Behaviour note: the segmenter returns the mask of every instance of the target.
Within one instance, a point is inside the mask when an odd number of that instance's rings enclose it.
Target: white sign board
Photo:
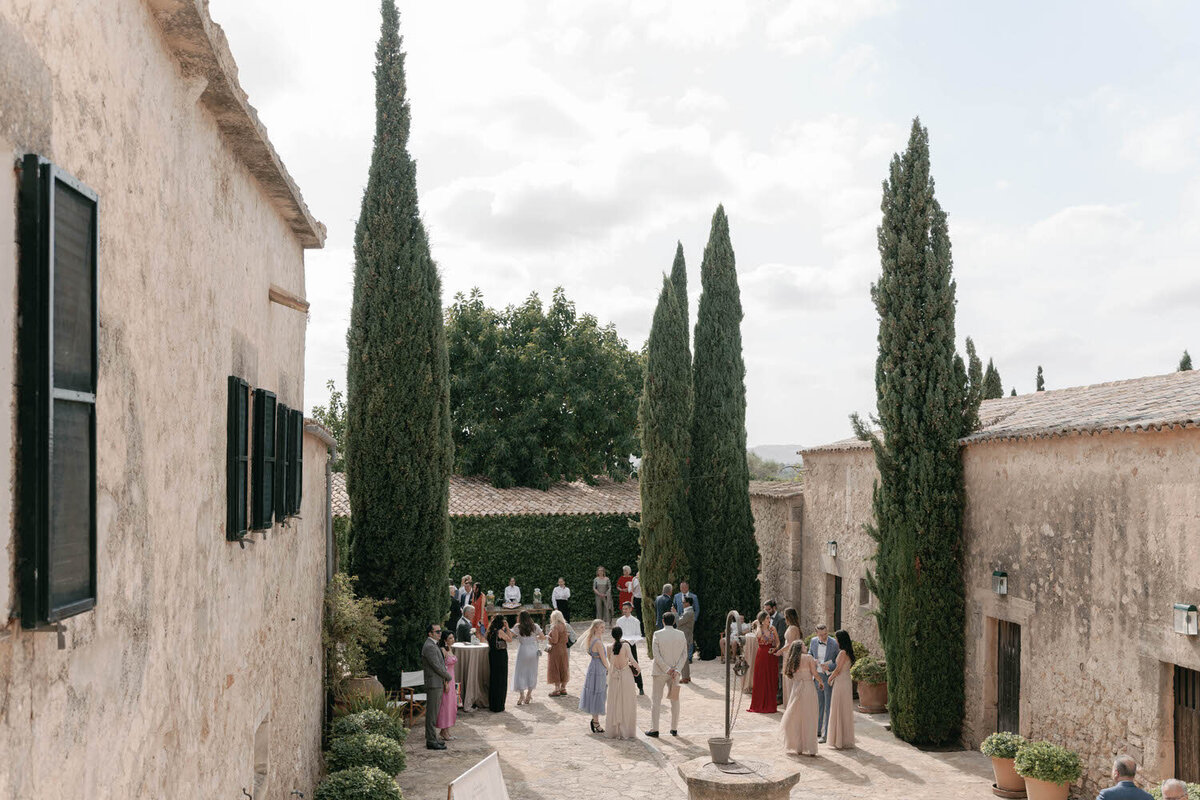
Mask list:
[[[494,750],[491,754],[449,784],[447,800],[509,800],[501,771],[497,753]]]

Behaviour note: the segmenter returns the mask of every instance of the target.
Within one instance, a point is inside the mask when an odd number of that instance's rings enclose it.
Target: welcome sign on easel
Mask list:
[[[502,775],[497,752],[493,751],[490,755],[451,782],[448,787],[448,800],[510,800]]]

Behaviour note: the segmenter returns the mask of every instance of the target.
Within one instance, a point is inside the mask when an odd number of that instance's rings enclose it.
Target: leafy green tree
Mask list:
[[[879,599],[877,622],[887,661],[890,711],[894,733],[906,742],[939,743],[958,741],[964,704],[965,607],[962,556],[963,477],[958,441],[977,419],[981,380],[972,342],[968,344],[969,366],[955,352],[955,286],[946,216],[936,198],[930,170],[928,133],[915,119],[905,154],[894,156],[882,195],[883,220],[877,232],[882,272],[871,293],[880,318],[876,380],[879,438],[856,416],[851,419],[859,436],[871,442],[880,476],[873,495],[874,522],[868,529],[878,546],[868,584]]]
[[[1040,364],[1037,368],[1036,379],[1036,391],[1040,392],[1045,390],[1043,371],[1042,367]]]
[[[1190,355],[1186,349],[1185,349],[1178,365],[1177,371],[1190,371],[1193,369]]]
[[[323,406],[312,406],[311,415],[314,420],[329,429],[335,439],[337,451],[337,458],[332,462],[330,467],[333,472],[343,472],[345,468],[345,434],[347,409],[342,392],[336,388],[335,382],[331,379],[326,381],[326,386],[330,394],[328,403]]]
[[[376,55],[376,131],[369,176],[356,229],[354,288],[348,337],[347,482],[353,521],[352,573],[358,576],[363,594],[382,600],[390,625],[385,651],[371,663],[385,684],[398,686],[401,671],[419,665],[419,647],[428,623],[443,620],[448,610],[449,537],[448,486],[453,454],[450,432],[448,367],[438,274],[418,208],[415,164],[407,149],[410,124],[398,14],[394,0],[382,0],[382,27]]]
[[[983,380],[983,392],[982,399],[995,399],[1003,397],[1003,391],[1001,377],[994,365],[992,359],[989,358]]]
[[[781,462],[762,458],[751,450],[747,450],[747,462],[750,480],[783,480],[785,467]]]
[[[527,486],[545,488],[559,480],[591,480],[599,474],[622,480],[633,474],[630,456],[640,454],[637,432],[637,410],[642,381],[642,357],[631,350],[612,325],[601,326],[593,315],[580,314],[558,287],[547,310],[535,293],[520,304],[498,311],[487,307],[478,288],[465,297],[459,293],[445,315],[450,364],[450,397],[458,474],[484,476],[496,487]]]
[[[639,579],[644,588],[642,619],[655,619],[654,602],[661,586],[668,581],[674,584],[689,576],[689,546],[693,539],[693,528],[688,498],[688,488],[692,409],[691,368],[686,317],[686,296],[680,297],[674,280],[665,276],[646,347],[646,366],[639,410],[642,460],[639,472],[641,501]],[[677,246],[676,264],[683,262],[682,246]]]
[[[743,317],[733,249],[725,210],[719,205],[714,215],[701,266],[701,293],[696,324],[693,380],[695,409],[703,411],[693,415],[690,501],[694,528],[696,561],[692,565],[692,586],[705,597],[704,610],[695,625],[695,641],[703,659],[715,657],[726,612],[736,609],[744,613],[756,610],[760,604],[759,555],[749,497],[745,419],[746,403],[740,323]]]

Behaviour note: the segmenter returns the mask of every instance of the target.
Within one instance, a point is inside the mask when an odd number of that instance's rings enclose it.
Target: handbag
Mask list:
[[[577,640],[577,636],[572,628],[568,627],[567,647],[570,648],[575,644]]]

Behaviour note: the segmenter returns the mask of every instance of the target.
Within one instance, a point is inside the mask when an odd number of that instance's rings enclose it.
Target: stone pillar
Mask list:
[[[721,771],[707,755],[684,763],[677,768],[687,784],[689,800],[788,800],[791,790],[799,780],[800,770],[798,766],[784,761],[770,763],[754,761],[746,761],[724,766],[734,768],[741,767],[742,771],[734,772]]]

